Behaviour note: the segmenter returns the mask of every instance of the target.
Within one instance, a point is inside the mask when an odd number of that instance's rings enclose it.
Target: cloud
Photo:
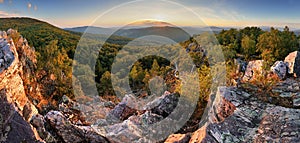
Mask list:
[[[31,3],[28,3],[27,6],[29,9],[33,6],[32,5]]]
[[[4,0],[0,0],[0,3],[4,3]]]
[[[0,18],[10,17],[14,17],[19,16],[17,14],[13,13],[8,13],[4,11],[0,11]]]
[[[35,5],[34,7],[34,11],[37,11],[38,9],[39,8]]]

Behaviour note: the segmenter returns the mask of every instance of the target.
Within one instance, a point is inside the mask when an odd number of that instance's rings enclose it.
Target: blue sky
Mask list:
[[[130,0],[50,0],[0,0],[0,17],[20,17],[22,16],[31,17],[43,20],[60,27],[68,27],[88,25],[102,26],[106,27],[123,25],[129,23],[133,20],[144,19],[151,19],[175,23],[175,25],[190,26],[197,26],[195,16],[190,16],[194,14],[200,17],[203,23],[212,26],[238,26],[242,27],[247,26],[269,26],[282,27],[286,25],[296,28],[300,28],[300,1],[296,0],[171,0],[167,1],[155,0],[149,0],[133,2]],[[104,16],[98,17],[104,13]]]

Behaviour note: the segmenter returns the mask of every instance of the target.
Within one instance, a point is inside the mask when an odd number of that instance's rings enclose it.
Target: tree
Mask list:
[[[151,76],[147,69],[145,71],[145,75],[143,81],[146,88],[147,88],[149,84],[149,80],[151,79]]]
[[[220,32],[217,36],[217,38],[220,44],[228,47],[229,48],[230,48],[238,52],[240,51],[240,47],[242,36],[241,32],[236,29],[231,29],[229,30],[224,30]]]
[[[100,80],[100,84],[98,88],[100,89],[100,94],[105,95],[113,95],[114,93],[111,81],[111,73],[108,71],[106,71],[102,76]]]
[[[247,61],[250,60],[250,57],[255,54],[256,50],[256,44],[255,40],[252,40],[249,36],[245,36],[242,40],[241,46],[242,48],[243,53],[245,56],[245,58]]]
[[[58,44],[58,40],[51,40],[47,46],[40,50],[40,53],[36,54],[38,55],[38,70],[42,70],[46,71],[47,75],[46,76],[54,75],[55,79],[55,83],[56,85],[55,87],[58,94],[54,96],[58,97],[60,97],[63,95],[73,96],[72,84],[71,79],[72,81],[72,73],[71,69],[72,61],[68,56],[67,51],[63,48],[59,48]]]
[[[294,32],[289,31],[289,28],[286,26],[285,25],[284,31],[282,33],[282,39],[284,46],[286,49],[285,53],[280,53],[285,55],[282,56],[285,56],[291,52],[296,51],[294,50],[298,50],[299,44],[297,37]]]
[[[295,34],[294,33],[289,31],[288,27],[285,27],[284,31],[282,32],[277,29],[273,28],[271,28],[270,32],[266,32],[263,34],[259,36],[257,46],[257,51],[261,53],[262,55],[261,54],[262,59],[266,61],[269,66],[275,62],[277,60],[283,60],[288,54],[288,53],[292,52],[298,48],[298,41]]]
[[[151,70],[150,71],[151,76],[153,77],[158,75],[159,73],[160,67],[156,59],[154,59]]]

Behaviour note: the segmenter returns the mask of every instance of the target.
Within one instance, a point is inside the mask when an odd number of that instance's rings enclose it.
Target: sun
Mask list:
[[[153,16],[153,20],[154,19],[158,21],[166,21],[167,20],[165,15],[159,14],[157,14]]]

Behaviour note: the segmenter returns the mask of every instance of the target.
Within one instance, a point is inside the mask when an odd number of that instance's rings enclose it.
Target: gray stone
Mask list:
[[[0,59],[0,67],[4,66],[4,60],[2,59]]]
[[[236,73],[237,72],[238,73],[242,72],[243,73],[246,71],[247,67],[247,62],[240,59],[234,59],[234,64],[236,65],[237,69]]]
[[[7,38],[7,35],[5,31],[0,31],[0,38]]]
[[[12,52],[11,47],[15,48],[14,47],[14,46],[7,43],[6,40],[0,40],[0,47],[1,45],[0,52],[0,72],[4,71],[3,70],[8,68],[12,64],[15,59],[14,53]]]
[[[238,88],[227,87],[223,87],[218,89],[215,100],[213,101],[213,105],[207,115],[209,119],[204,126],[203,126],[195,132],[193,134],[189,142],[275,142],[279,141],[286,142],[300,142],[298,135],[300,131],[300,126],[299,122],[300,118],[300,111],[297,109],[287,108],[266,103],[256,98],[255,96],[251,95],[250,98],[238,98],[231,95],[236,95]],[[216,122],[216,117],[220,118],[220,114],[227,115],[221,122]],[[228,108],[228,104],[232,104],[232,102],[237,102],[241,103],[232,108]]]
[[[285,58],[284,62],[287,62],[288,64],[288,72],[289,74],[293,74],[295,77],[299,77],[300,75],[300,55],[299,51],[296,51],[291,53]]]
[[[64,141],[69,143],[70,142],[101,142],[105,143],[108,142],[104,137],[96,133],[93,128],[86,126],[77,126],[72,124],[61,112],[55,111],[50,111],[45,115],[45,119],[52,127],[56,129],[57,133]]]
[[[293,105],[296,107],[300,107],[300,98],[295,99],[293,101]]]
[[[250,81],[256,79],[256,77],[262,74],[263,60],[256,60],[254,61],[250,61],[247,66],[245,73],[243,77],[243,81]]]
[[[7,45],[7,43],[6,39],[2,38],[0,38],[0,48],[5,47],[3,46]]]
[[[35,137],[33,128],[31,126],[22,116],[17,110],[16,112],[17,107],[10,103],[9,95],[6,90],[2,89],[3,90],[0,90],[0,127],[1,125],[0,131],[1,135],[0,136],[0,142],[8,143],[11,142],[35,142],[39,139]]]
[[[281,80],[286,78],[288,70],[288,63],[286,63],[282,61],[276,61],[272,67],[271,66],[271,71],[277,75]]]
[[[284,98],[291,97],[294,95],[290,92],[283,92],[285,93],[281,93],[279,96]]]

